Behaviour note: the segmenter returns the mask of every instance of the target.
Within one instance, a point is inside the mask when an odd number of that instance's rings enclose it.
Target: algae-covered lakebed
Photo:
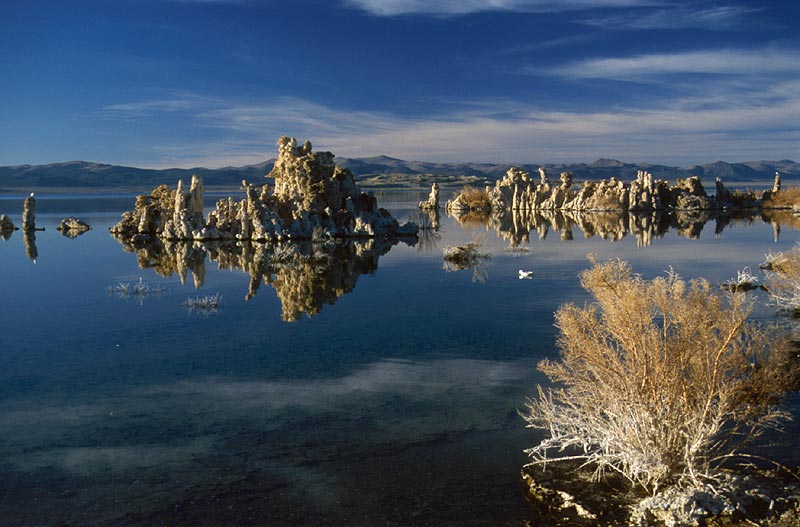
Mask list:
[[[756,271],[765,254],[789,250],[800,240],[800,232],[789,220],[754,218],[664,228],[648,234],[625,229],[607,216],[591,218],[543,217],[534,225],[449,217],[442,210],[435,229],[423,229],[417,242],[363,240],[285,245],[181,243],[128,247],[107,232],[132,205],[132,195],[38,195],[34,254],[21,231],[0,242],[2,325],[0,341],[0,504],[4,524],[41,524],[482,525],[517,525],[533,518],[520,487],[520,468],[528,461],[523,451],[543,438],[516,413],[547,379],[535,368],[539,360],[557,355],[553,314],[563,303],[589,301],[576,276],[589,266],[589,252],[599,260],[622,258],[647,279],[672,269],[685,278],[702,277],[721,284],[746,266]],[[400,221],[421,221],[416,205],[428,192],[386,190],[377,197]],[[487,255],[479,269],[446,270],[443,266],[443,249],[477,241]],[[780,463],[797,467],[797,426],[791,422],[768,453]],[[54,229],[65,216],[81,217],[93,229],[71,240]],[[755,320],[777,319],[763,292],[756,290]],[[18,221],[21,196],[0,195],[0,211]],[[220,300],[213,310],[186,309],[186,300],[215,295]],[[520,279],[520,271],[534,271],[531,279]]]

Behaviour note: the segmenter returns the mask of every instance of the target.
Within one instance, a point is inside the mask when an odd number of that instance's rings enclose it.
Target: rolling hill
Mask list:
[[[0,188],[8,190],[82,190],[95,189],[122,190],[148,190],[160,184],[174,185],[179,178],[187,182],[193,173],[203,177],[204,185],[211,188],[238,188],[243,178],[256,184],[271,170],[274,159],[253,165],[212,169],[200,167],[188,169],[147,169],[79,161],[73,161],[43,165],[21,165],[0,167]],[[576,183],[613,177],[629,182],[639,169],[649,170],[655,177],[672,181],[692,175],[700,175],[705,184],[712,184],[717,176],[727,183],[771,182],[775,172],[779,171],[786,182],[800,181],[800,164],[789,160],[730,163],[721,161],[700,165],[681,167],[663,165],[626,163],[611,159],[599,159],[591,163],[553,164],[543,165],[553,177],[566,170],[575,174]],[[457,186],[467,183],[477,185],[490,184],[503,176],[511,164],[466,163],[461,164],[409,161],[383,156],[364,158],[337,158],[336,163],[352,171],[361,185],[368,187],[428,187],[434,180],[445,186]],[[540,165],[525,164],[520,167],[535,175]]]

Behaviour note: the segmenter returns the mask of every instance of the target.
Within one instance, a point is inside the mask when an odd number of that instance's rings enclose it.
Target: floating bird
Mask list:
[[[34,192],[31,192],[30,195],[30,197],[34,197]]]
[[[519,270],[518,273],[518,278],[521,279],[532,279],[533,275],[533,271],[529,271]]]

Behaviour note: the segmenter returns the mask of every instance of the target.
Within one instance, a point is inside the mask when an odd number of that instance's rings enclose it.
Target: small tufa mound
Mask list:
[[[74,217],[69,217],[62,220],[56,228],[63,235],[72,238],[74,238],[86,232],[92,228],[90,225],[83,221]]]
[[[9,233],[13,231],[18,229],[10,218],[7,215],[3,214],[0,217],[0,233]]]
[[[468,269],[473,269],[473,274],[472,281],[482,283],[486,281],[487,275],[485,268],[485,261],[492,257],[490,254],[480,250],[481,242],[478,237],[471,242],[464,245],[456,246],[446,246],[443,250],[443,267],[445,271],[456,271]]]

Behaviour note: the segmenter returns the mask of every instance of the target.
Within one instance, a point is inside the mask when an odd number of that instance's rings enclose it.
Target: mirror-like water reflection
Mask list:
[[[719,284],[747,264],[755,269],[767,251],[784,251],[800,240],[794,216],[730,221],[720,237],[706,224],[697,240],[665,233],[648,247],[638,247],[627,217],[624,237],[601,239],[600,232],[619,232],[620,219],[608,219],[610,226],[580,218],[552,219],[556,226],[570,226],[573,240],[564,243],[554,223],[538,223],[548,235],[542,240],[532,222],[460,223],[445,214],[427,219],[416,246],[368,240],[280,245],[179,245],[122,246],[106,233],[131,200],[73,199],[49,214],[50,201],[42,198],[37,217],[37,265],[32,265],[22,232],[0,242],[0,296],[4,302],[0,354],[0,516],[12,524],[130,524],[519,525],[532,516],[519,487],[520,467],[528,461],[523,451],[540,439],[516,414],[542,378],[535,363],[555,353],[554,311],[564,302],[586,302],[576,274],[588,266],[586,254],[630,260],[636,272],[655,277],[671,265],[684,277],[703,276]],[[473,283],[469,271],[445,272],[442,248],[466,244],[482,233],[488,280]],[[225,300],[218,317],[192,316],[183,305],[188,295],[218,294]],[[397,219],[417,221],[419,194],[395,192],[389,206]],[[94,228],[73,241],[54,230],[63,216],[79,212]],[[115,283],[131,287],[127,302],[107,290]],[[796,450],[782,449],[779,460],[793,462]],[[518,270],[535,271],[532,280],[518,280]],[[757,315],[774,319],[774,310],[765,306]],[[135,292],[140,283],[148,287],[144,299]],[[783,229],[776,243],[774,224]]]
[[[119,240],[125,251],[135,253],[140,269],[152,269],[163,278],[177,274],[184,284],[190,272],[196,289],[202,287],[206,276],[206,260],[216,264],[219,270],[237,270],[251,275],[245,299],[249,300],[256,295],[262,282],[275,289],[282,306],[282,320],[289,322],[297,321],[304,314],[310,317],[319,313],[325,304],[334,304],[339,297],[352,291],[360,275],[376,273],[379,258],[400,241],[372,238],[368,239],[336,239],[321,241],[271,243],[243,242],[203,242],[157,241],[135,245]],[[411,239],[403,242],[412,245],[415,240]]]
[[[563,240],[573,240],[576,227],[586,239],[596,236],[613,241],[618,241],[628,235],[634,236],[639,247],[651,246],[655,238],[661,238],[671,229],[676,231],[678,235],[691,239],[698,239],[706,224],[713,223],[715,235],[721,235],[727,226],[737,223],[750,223],[760,220],[773,226],[774,240],[778,240],[782,223],[797,229],[800,225],[800,219],[789,211],[779,210],[765,210],[757,214],[708,210],[696,211],[657,212],[642,214],[623,212],[576,212],[563,210],[543,211],[515,210],[502,214],[494,214],[487,212],[470,212],[451,216],[462,226],[475,225],[484,225],[495,231],[498,237],[508,241],[512,248],[529,242],[534,231],[539,239],[545,239],[552,230]]]

